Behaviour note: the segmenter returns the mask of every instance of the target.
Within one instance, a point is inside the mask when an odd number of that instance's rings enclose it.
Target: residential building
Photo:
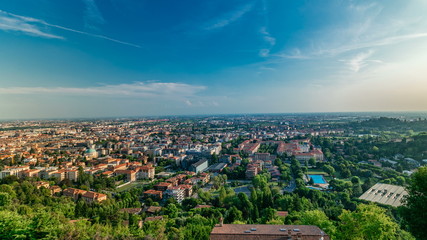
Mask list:
[[[145,166],[137,167],[136,170],[136,175],[137,179],[153,179],[155,176],[155,168],[153,166],[149,165],[143,165]]]
[[[73,182],[77,181],[79,172],[77,171],[79,170],[67,170],[65,173],[65,178],[71,181],[75,181]]]
[[[187,198],[192,196],[193,192],[193,187],[192,185],[188,185],[182,184],[183,185],[179,185],[177,186],[184,190],[184,198]]]
[[[19,174],[21,178],[30,177],[37,177],[40,171],[39,169],[30,169],[22,171]]]
[[[148,198],[148,197],[153,199],[160,200],[163,198],[163,192],[161,191],[151,189],[149,190],[148,190],[144,192],[144,196]]]
[[[169,188],[173,186],[172,183],[166,182],[161,182],[159,183],[155,185],[154,184],[154,189],[161,191],[165,191]]]
[[[208,161],[207,159],[203,159],[195,163],[190,166],[190,170],[195,172],[197,173],[202,172],[208,168]]]
[[[114,172],[116,176],[121,175],[126,175],[126,181],[131,182],[136,181],[136,172],[133,170],[117,170]]]
[[[221,224],[216,225],[211,232],[210,237],[211,240],[257,240],[261,239],[266,240],[328,240],[331,238],[325,233],[319,227],[310,225],[275,225],[253,224]]]
[[[36,184],[35,185],[37,189],[40,189],[41,187],[48,188],[50,187],[50,184],[47,182],[42,181],[38,181],[34,183]]]
[[[87,191],[79,189],[73,188],[66,188],[68,189],[64,189],[63,194],[65,196],[71,197],[75,200],[76,200]]]
[[[89,203],[96,202],[101,202],[107,200],[107,195],[105,194],[89,191],[86,192],[82,194],[82,199]]]
[[[169,187],[164,193],[167,198],[171,197],[175,199],[178,203],[181,203],[184,199],[185,195],[184,193],[184,189],[178,186],[173,186],[175,187]]]

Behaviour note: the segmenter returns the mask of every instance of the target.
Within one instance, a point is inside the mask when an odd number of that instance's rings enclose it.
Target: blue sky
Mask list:
[[[37,0],[1,0],[0,7],[0,103],[1,118],[39,118],[132,116],[182,114],[255,113],[362,111],[427,111],[427,3],[423,0],[355,1],[220,0],[214,1],[188,0],[149,0]]]

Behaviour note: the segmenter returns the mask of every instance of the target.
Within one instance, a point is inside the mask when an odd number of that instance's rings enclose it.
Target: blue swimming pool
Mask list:
[[[323,176],[324,175],[308,175],[309,178],[312,178],[314,183],[317,184],[325,184],[327,183]]]

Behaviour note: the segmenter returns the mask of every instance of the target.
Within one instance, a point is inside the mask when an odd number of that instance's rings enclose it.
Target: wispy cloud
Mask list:
[[[268,57],[270,54],[271,50],[276,44],[276,38],[274,38],[268,30],[268,10],[266,0],[262,1],[262,13],[264,20],[264,26],[262,27],[261,28],[259,32],[261,36],[266,44],[259,52],[259,56],[264,57]]]
[[[354,56],[350,59],[346,60],[340,60],[346,63],[349,67],[351,71],[355,72],[359,72],[361,68],[366,67],[369,61],[374,61],[378,62],[378,60],[368,60],[370,56],[371,57],[373,55],[374,51],[372,49],[365,52],[358,53],[358,54]]]
[[[285,53],[285,52],[274,55],[274,56],[282,58],[291,59],[308,59],[314,57],[311,55],[307,54],[303,54],[299,48],[295,48],[291,50]]]
[[[307,51],[303,53],[297,48],[290,51],[285,52],[275,55],[283,58],[294,59],[305,59],[326,57],[330,56],[331,57],[357,50],[365,49],[369,48],[380,47],[397,44],[403,42],[423,38],[427,38],[427,32],[423,32],[419,33],[410,34],[387,37],[383,38],[369,41],[345,44],[338,47],[327,48],[307,49]]]
[[[105,23],[105,21],[97,5],[96,4],[95,0],[83,0],[84,3],[86,7],[85,12],[85,27],[90,29],[97,30],[99,30],[98,29],[96,25],[100,25]]]
[[[247,13],[251,11],[253,8],[254,4],[253,2],[243,6],[238,9],[231,12],[229,12],[205,24],[203,28],[206,30],[217,30],[225,27],[232,23],[236,22],[240,19]]]
[[[260,49],[259,54],[261,57],[265,57],[269,56],[271,49],[276,43],[276,38],[272,37],[269,31],[267,31],[267,26],[266,28],[265,26],[261,28],[260,33],[263,39],[266,43],[268,46],[264,48]]]
[[[397,44],[403,42],[427,37],[427,33],[424,28],[414,27],[427,24],[422,18],[417,17],[393,15],[387,14],[383,11],[385,7],[377,3],[359,4],[349,3],[345,9],[347,17],[343,23],[338,23],[325,27],[319,31],[313,32],[313,35],[305,37],[311,40],[305,45],[294,46],[294,48],[302,49],[298,52],[293,52],[293,49],[286,49],[279,55],[284,58],[297,59],[333,57],[353,51],[371,49],[377,50],[379,48]],[[424,24],[419,25],[423,20]]]
[[[64,39],[63,37],[47,32],[46,29],[43,29],[39,26],[32,24],[35,19],[14,15],[0,10],[0,29],[4,31],[14,31],[23,33],[28,35],[47,38],[60,39]]]
[[[133,83],[92,87],[77,88],[65,87],[18,87],[0,88],[0,94],[26,95],[27,94],[57,94],[80,95],[87,95],[91,96],[96,95],[101,95],[121,97],[121,96],[142,97],[182,98],[187,97],[191,97],[206,89],[206,86],[192,85],[183,83],[163,82],[135,82]]]
[[[351,51],[368,48],[384,46],[393,45],[402,42],[416,39],[421,38],[426,38],[427,36],[427,32],[421,32],[423,33],[418,33],[402,35],[395,36],[389,37],[384,38],[371,41],[355,43],[354,44],[350,44],[335,48],[327,49],[322,49],[316,52],[314,52],[314,55],[336,55]]]
[[[274,46],[276,43],[276,38],[272,37],[270,33],[271,32],[268,32],[266,27],[262,27],[260,31],[260,32],[263,37],[264,41],[268,43],[270,46]]]
[[[103,39],[109,41],[138,48],[141,48],[141,46],[135,44],[122,41],[102,35],[90,33],[69,28],[62,26],[49,23],[43,20],[15,14],[0,10],[0,29],[6,31],[12,31],[21,32],[33,36],[49,38],[60,39],[66,39],[63,37],[58,35],[52,34],[46,31],[49,27],[63,30],[80,34],[92,37]]]

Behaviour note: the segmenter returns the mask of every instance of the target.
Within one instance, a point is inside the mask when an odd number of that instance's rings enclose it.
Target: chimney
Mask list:
[[[221,216],[219,220],[220,220],[219,226],[222,227],[223,225],[223,218]]]
[[[292,230],[290,229],[288,229],[288,235],[291,236],[292,234]]]

